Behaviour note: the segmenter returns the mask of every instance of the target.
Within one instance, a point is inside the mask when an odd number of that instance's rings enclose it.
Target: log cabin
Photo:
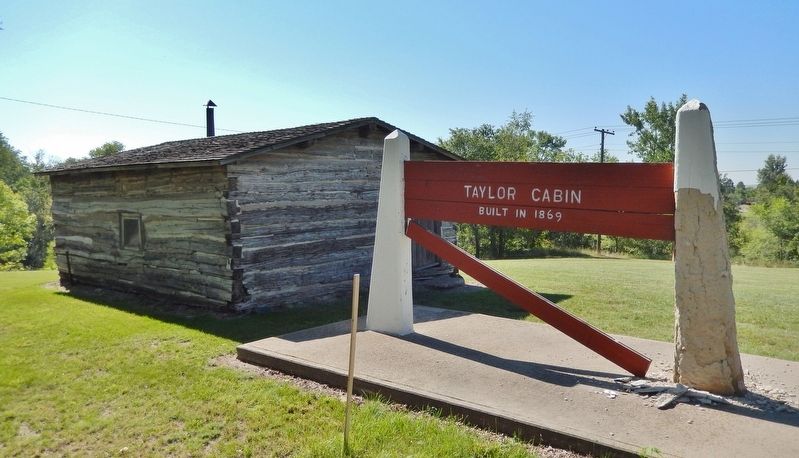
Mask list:
[[[174,141],[46,169],[52,188],[58,271],[63,286],[82,284],[164,297],[177,303],[239,311],[328,302],[348,293],[352,274],[359,273],[368,282],[372,257],[383,139],[395,127],[377,118],[361,118],[292,128]],[[459,157],[434,144],[411,134],[411,160],[455,160]],[[413,246],[414,271],[442,264],[440,260],[420,247]],[[455,232],[450,224],[429,222],[427,227],[451,239]]]

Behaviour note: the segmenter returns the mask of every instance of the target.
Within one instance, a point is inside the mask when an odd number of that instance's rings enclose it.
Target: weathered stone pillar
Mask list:
[[[691,100],[679,109],[676,120],[675,173],[674,183],[676,204],[675,221],[675,298],[676,312],[674,381],[699,389],[726,395],[745,392],[745,387],[737,342],[734,299],[726,233],[719,187],[712,124],[708,108],[697,100]]]
[[[376,230],[368,299],[367,329],[398,335],[413,333],[412,274],[411,241],[405,234],[404,197],[404,161],[410,160],[410,149],[408,136],[396,129],[385,138],[381,171]]]

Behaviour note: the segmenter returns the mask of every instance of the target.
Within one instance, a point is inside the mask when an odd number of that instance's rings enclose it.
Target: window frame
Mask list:
[[[119,245],[120,249],[127,250],[142,251],[145,247],[144,231],[142,217],[141,213],[129,212],[123,212],[119,212]],[[129,243],[128,231],[126,229],[126,221],[136,221],[136,225],[138,234],[138,244]]]

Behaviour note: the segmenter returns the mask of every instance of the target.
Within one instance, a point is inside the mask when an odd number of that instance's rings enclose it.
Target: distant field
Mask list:
[[[491,266],[535,291],[541,293],[571,312],[607,332],[666,341],[673,341],[674,315],[674,282],[673,263],[669,261],[595,258],[550,258],[544,259],[488,261]],[[799,361],[799,269],[734,266],[733,273],[737,315],[739,348],[742,352]],[[417,295],[416,303],[460,309],[495,315],[536,321],[537,319],[500,298],[489,290],[473,292],[436,292]]]

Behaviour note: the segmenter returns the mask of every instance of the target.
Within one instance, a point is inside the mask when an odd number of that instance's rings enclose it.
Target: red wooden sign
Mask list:
[[[650,239],[674,240],[673,164],[606,163],[548,163],[415,161],[405,163],[405,212],[407,218],[411,218],[541,229],[570,232],[592,233]]]

